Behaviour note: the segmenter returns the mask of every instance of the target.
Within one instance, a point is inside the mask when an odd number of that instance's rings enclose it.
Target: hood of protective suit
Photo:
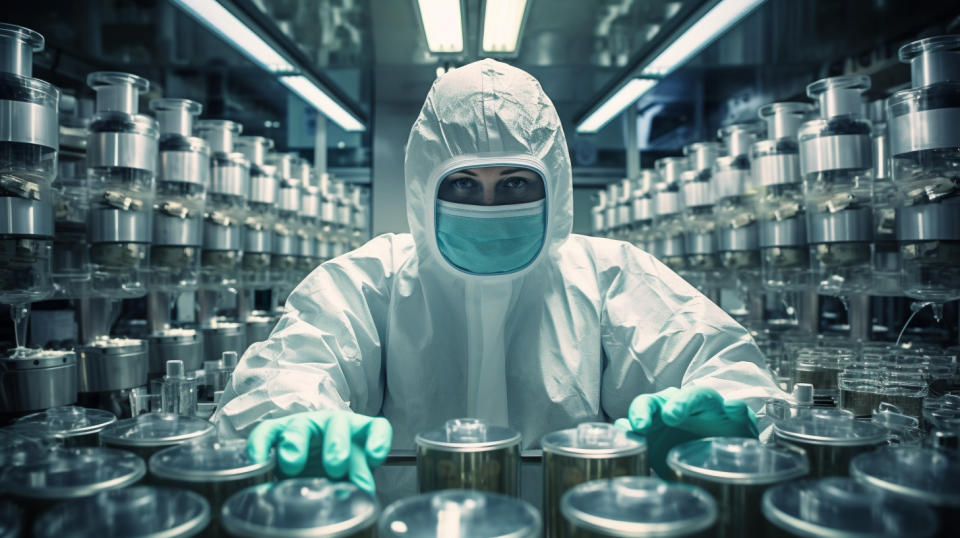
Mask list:
[[[544,246],[525,270],[505,277],[512,278],[522,275],[554,254],[571,232],[573,216],[571,167],[565,137],[556,110],[536,79],[522,70],[488,58],[450,71],[435,81],[409,136],[405,156],[405,178],[407,194],[407,216],[421,265],[434,263],[451,268],[439,253],[435,237],[437,186],[447,175],[459,169],[483,166],[521,166],[536,169],[543,177],[546,189],[546,234]],[[470,278],[466,273],[450,270],[450,274]]]

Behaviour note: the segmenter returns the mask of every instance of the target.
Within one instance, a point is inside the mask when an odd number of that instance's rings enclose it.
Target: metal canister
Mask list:
[[[420,493],[446,489],[474,489],[515,496],[519,496],[520,433],[508,428],[488,425],[485,421],[474,419],[454,419],[446,422],[444,428],[427,431],[416,436],[418,481]]]
[[[21,536],[22,526],[22,514],[19,508],[14,504],[7,502],[0,502],[0,538],[17,538]]]
[[[193,372],[203,367],[204,351],[201,333],[193,329],[171,328],[162,330],[149,336],[149,373],[152,378],[163,375],[166,370],[166,363],[170,360],[181,360],[184,364],[184,371]]]
[[[194,492],[174,489],[139,486],[121,490],[107,491],[90,498],[63,504],[55,507],[38,520],[33,532],[37,538],[72,536],[135,536],[139,538],[177,538],[194,536],[209,523],[210,509],[206,500]]]
[[[568,538],[639,537],[672,537],[707,536],[714,527],[717,517],[717,505],[713,498],[701,488],[677,483],[668,483],[653,477],[630,476],[588,482],[574,487],[564,494],[561,501],[561,511],[568,525]]]
[[[940,536],[954,536],[960,526],[960,454],[952,451],[913,447],[895,448],[890,447],[858,456],[851,461],[850,472],[854,479],[872,488],[880,489],[895,497],[921,503],[932,507],[940,517]]]
[[[395,502],[385,510],[378,525],[378,538],[416,537],[421,538],[444,538],[461,536],[475,538],[509,537],[514,538],[536,538],[540,536],[541,520],[539,513],[528,503],[516,498],[498,494],[473,490],[447,490],[424,494]]]
[[[139,339],[115,338],[103,338],[96,339],[90,344],[79,349],[79,359],[78,363],[79,377],[78,391],[83,393],[108,392],[134,388],[147,384],[149,365],[149,359],[147,342]]]
[[[202,536],[221,537],[219,514],[224,502],[232,495],[246,488],[272,481],[275,459],[271,458],[264,462],[254,462],[247,453],[246,441],[239,439],[220,442],[212,438],[205,438],[199,441],[168,448],[154,454],[149,460],[149,470],[157,485],[168,486],[191,490],[203,496],[211,505],[211,521]]]
[[[20,413],[73,404],[77,399],[77,361],[75,353],[71,351],[28,350],[0,357],[0,413]]]
[[[806,452],[810,466],[810,477],[815,478],[847,474],[850,461],[859,454],[871,451],[885,443],[889,433],[882,427],[871,423],[856,421],[852,412],[831,408],[814,408],[797,416],[775,423],[774,430],[775,439],[778,444],[801,449]]]
[[[278,319],[265,311],[254,311],[245,319],[246,343],[247,348],[254,343],[264,341],[268,338]]]
[[[763,492],[771,485],[795,479],[807,474],[809,467],[806,455],[800,450],[760,444],[756,439],[716,437],[691,441],[674,447],[668,454],[667,463],[679,481],[701,487],[710,493],[718,503],[719,517],[715,534],[718,538],[761,535],[763,530],[760,503]]]
[[[49,408],[45,411],[28,415],[17,421],[16,425],[37,425],[48,437],[57,439],[66,447],[92,447],[99,446],[99,434],[101,430],[117,421],[117,417],[109,411],[72,406]]]
[[[821,479],[787,482],[770,488],[763,494],[762,509],[766,522],[765,536],[776,538],[792,536],[799,537],[829,537],[900,536],[923,537],[933,536],[937,527],[936,516],[929,508],[916,503],[904,502],[845,477],[829,477]]]
[[[648,474],[647,447],[645,439],[605,423],[584,423],[573,429],[561,430],[545,435],[541,441],[543,452],[543,504],[545,537],[562,536],[566,525],[560,513],[560,500],[564,493],[572,487],[584,482],[621,476]]]
[[[287,538],[311,536],[326,536],[342,538],[373,538],[379,509],[378,501],[350,482],[335,482],[319,478],[299,478],[250,487],[235,494],[228,499],[221,510],[221,524],[226,536],[256,538],[266,536],[277,538]]]
[[[103,491],[126,487],[135,483],[146,474],[146,466],[140,458],[129,452],[105,448],[68,448],[54,450],[43,455],[5,468],[0,476],[0,489],[22,508],[26,519],[31,520],[57,503],[91,496]],[[25,528],[29,528],[30,521],[26,521]]]
[[[154,453],[166,448],[197,440],[214,433],[213,425],[208,421],[197,418],[165,413],[153,412],[139,415],[133,418],[120,420],[100,432],[100,439],[104,446],[124,449],[135,453],[147,462]]]
[[[240,323],[219,321],[218,319],[216,326],[202,327],[204,352],[204,360],[215,360],[220,358],[223,352],[228,351],[232,351],[242,356],[246,346],[246,325]]]

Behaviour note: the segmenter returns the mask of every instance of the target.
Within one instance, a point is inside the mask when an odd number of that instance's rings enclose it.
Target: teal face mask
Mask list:
[[[467,272],[478,274],[493,274],[514,272],[528,265],[537,255],[543,246],[545,238],[545,199],[529,203],[493,206],[454,203],[438,200],[436,210],[436,237],[439,250],[450,263]]]

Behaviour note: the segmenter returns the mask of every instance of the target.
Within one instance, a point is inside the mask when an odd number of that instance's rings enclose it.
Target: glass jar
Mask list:
[[[656,184],[654,225],[655,231],[655,246],[654,255],[675,272],[684,269],[686,265],[684,246],[685,236],[685,229],[681,211],[682,203],[680,196],[680,175],[687,167],[687,159],[682,157],[667,157],[656,161],[655,165],[660,177],[660,182]]]
[[[725,280],[736,282],[742,288],[751,288],[759,284],[761,267],[756,209],[757,188],[751,174],[749,155],[750,146],[756,139],[761,127],[758,122],[734,124],[720,129],[718,134],[726,147],[726,155],[717,158],[714,163],[712,185],[715,203],[714,210],[717,232],[719,260],[726,273]]]

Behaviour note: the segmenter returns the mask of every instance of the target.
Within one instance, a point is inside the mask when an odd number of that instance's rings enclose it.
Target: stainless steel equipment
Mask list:
[[[681,173],[687,169],[687,159],[682,157],[667,157],[656,161],[655,164],[660,180],[655,186],[656,193],[654,198],[655,216],[654,224],[656,231],[655,249],[654,254],[662,262],[675,271],[685,269],[684,232],[683,220],[681,215],[682,205],[680,194]]]
[[[333,482],[319,478],[301,478],[250,487],[231,496],[223,506],[221,513],[222,528],[228,536],[251,538],[266,536],[278,538],[290,538],[308,536],[334,536],[348,538],[373,538],[376,534],[376,523],[380,508],[375,499],[349,482]]]
[[[179,328],[166,328],[153,333],[148,337],[149,347],[149,366],[148,375],[152,378],[164,374],[166,370],[166,363],[171,360],[183,360],[185,371],[194,373],[202,367],[205,356],[204,352],[203,335],[195,329]]]
[[[77,399],[77,361],[75,353],[71,351],[31,350],[23,349],[19,352],[0,357],[0,409],[4,413],[15,414],[73,404]]]
[[[658,178],[656,171],[649,169],[642,169],[635,180],[632,190],[632,230],[628,239],[632,243],[639,248],[649,253],[655,253],[655,239],[653,231],[653,221],[655,213],[654,200],[655,193],[654,188]]]
[[[571,489],[562,497],[561,511],[569,526],[568,538],[601,538],[605,537],[624,538],[655,536],[668,537],[707,536],[714,527],[718,512],[716,503],[710,495],[701,488],[680,484],[664,482],[656,478],[631,476],[587,482]]]
[[[382,538],[413,536],[425,538],[442,538],[458,536],[468,536],[476,538],[488,538],[508,536],[519,538],[535,538],[541,536],[541,517],[534,508],[522,500],[499,494],[469,490],[446,490],[421,495],[396,502],[387,507],[380,519],[377,537]]]
[[[28,415],[18,420],[15,425],[22,425],[39,426],[45,436],[56,439],[65,447],[94,447],[99,446],[99,432],[106,427],[116,422],[118,418],[112,413],[99,409],[93,409],[71,406],[49,408],[45,411]]]
[[[220,319],[213,319],[209,325],[201,328],[204,352],[203,356],[205,360],[213,360],[221,357],[224,352],[233,352],[240,356],[246,348],[246,324],[232,321],[227,321]]]
[[[715,537],[760,536],[763,531],[760,505],[763,492],[771,485],[793,480],[807,474],[809,467],[806,456],[802,451],[764,445],[755,439],[733,438],[709,438],[684,443],[671,449],[666,462],[679,481],[700,487],[707,491],[717,500],[718,516]]]
[[[690,161],[690,169],[681,173],[681,189],[680,194],[684,220],[686,268],[681,275],[700,290],[716,287],[720,265],[717,250],[716,223],[713,213],[715,198],[711,183],[713,163],[720,151],[719,144],[708,142],[698,142],[684,147],[684,152]]]
[[[201,419],[166,413],[153,412],[139,415],[132,418],[120,420],[101,431],[100,440],[104,446],[124,449],[135,453],[146,461],[155,453],[166,448],[197,440],[214,433],[213,424]]]
[[[725,280],[743,289],[754,289],[760,282],[760,272],[761,268],[756,208],[757,185],[751,172],[749,156],[750,147],[757,138],[762,129],[758,122],[732,124],[719,130],[718,135],[724,143],[726,154],[715,159],[711,184],[715,201],[714,212],[717,230],[717,245],[720,262],[726,273]]]
[[[322,201],[320,187],[316,183],[316,177],[312,172],[310,164],[306,160],[297,158],[294,164],[294,171],[301,187],[300,218],[297,234],[299,246],[298,250],[297,271],[298,281],[302,279],[321,263],[319,248],[319,238],[321,231],[321,207]]]
[[[806,452],[810,468],[810,476],[814,478],[847,474],[850,461],[859,454],[871,451],[885,444],[888,437],[887,431],[878,425],[855,420],[853,414],[844,410],[829,408],[814,408],[796,416],[774,424],[774,433],[777,444],[800,449]]]
[[[565,523],[560,514],[560,500],[564,493],[574,486],[587,481],[631,475],[644,475],[648,473],[646,440],[605,423],[584,423],[573,429],[562,430],[545,435],[541,441],[543,452],[543,505],[545,537],[565,536]]]
[[[492,426],[479,419],[455,419],[446,422],[444,428],[427,431],[416,436],[417,454],[418,486],[421,493],[447,489],[466,489],[487,491],[515,496],[519,495],[520,450],[521,436],[518,432],[504,427]]]
[[[301,200],[299,179],[294,173],[293,167],[296,156],[291,154],[271,154],[267,159],[274,167],[279,186],[277,207],[278,215],[274,230],[274,249],[271,261],[271,277],[274,281],[275,296],[282,302],[295,284],[297,259],[299,255],[299,244],[296,234],[299,227],[298,218]]]
[[[91,277],[87,233],[89,206],[87,191],[87,173],[86,158],[87,128],[91,119],[82,115],[80,102],[73,98],[63,98],[61,102],[58,174],[54,184],[54,199],[55,233],[53,247],[52,267],[56,298],[73,299],[91,296]]]

